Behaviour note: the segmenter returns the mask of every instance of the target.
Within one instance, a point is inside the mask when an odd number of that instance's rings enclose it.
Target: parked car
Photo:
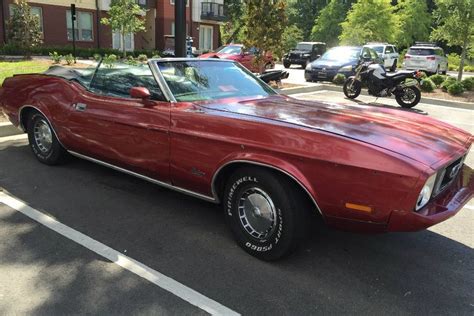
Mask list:
[[[321,42],[301,42],[297,44],[296,48],[285,54],[283,58],[283,64],[285,68],[289,68],[292,64],[296,64],[301,65],[304,69],[307,65],[307,64],[320,57],[326,50],[326,44]]]
[[[361,58],[367,61],[376,61],[380,63],[381,61],[376,52],[372,49],[367,47],[353,46],[338,46],[340,47],[335,47],[329,50],[318,59],[307,65],[305,69],[305,77],[306,81],[332,81],[335,75],[339,73],[343,74],[347,77],[351,76],[355,74],[355,70]]]
[[[424,229],[455,215],[474,195],[474,171],[462,164],[474,139],[470,133],[427,116],[379,107],[302,101],[277,93],[236,62],[217,59],[170,58],[166,59],[151,59],[146,65],[99,65],[95,71],[83,74],[56,68],[44,74],[26,74],[7,78],[0,90],[0,108],[13,124],[27,133],[32,152],[40,162],[50,165],[61,163],[70,154],[168,188],[222,205],[225,218],[238,244],[249,253],[263,260],[274,260],[293,251],[308,232],[311,215],[319,215],[327,225],[341,229],[366,232],[413,231]]]
[[[432,43],[416,43],[415,45],[410,47],[404,57],[403,67],[408,70],[420,70],[424,71],[429,74],[433,74],[437,73],[446,74],[448,70],[448,60],[446,55],[443,49]]]
[[[392,72],[396,71],[398,61],[400,57],[395,45],[390,44],[386,43],[369,43],[363,47],[368,47],[374,50],[383,61],[382,65],[388,70],[392,71]]]
[[[258,51],[255,47],[247,48],[241,44],[231,44],[220,47],[216,51],[200,55],[198,58],[217,58],[233,60],[238,62],[251,71],[255,73],[260,72],[259,66],[256,62],[256,55]],[[264,69],[273,69],[275,65],[274,63],[273,56],[271,51],[264,56]]]

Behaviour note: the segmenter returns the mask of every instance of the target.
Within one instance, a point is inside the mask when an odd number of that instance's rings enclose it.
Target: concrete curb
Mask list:
[[[23,132],[14,126],[9,122],[0,122],[0,137],[12,136],[15,135],[22,134]]]
[[[325,90],[338,92],[343,93],[342,86],[331,85],[329,84],[317,84],[319,85],[290,88],[278,90],[281,93],[285,95],[290,95],[304,93],[308,93],[320,91]],[[422,97],[420,102],[432,105],[437,105],[456,108],[460,108],[465,109],[474,110],[474,103],[454,101],[441,99]],[[366,90],[362,90],[361,94],[365,95],[369,95]]]

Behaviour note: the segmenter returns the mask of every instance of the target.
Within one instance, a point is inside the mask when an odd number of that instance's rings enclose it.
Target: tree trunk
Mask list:
[[[458,75],[458,81],[461,81],[462,79],[464,64],[466,56],[467,47],[468,39],[468,34],[466,34],[462,48],[459,70]]]

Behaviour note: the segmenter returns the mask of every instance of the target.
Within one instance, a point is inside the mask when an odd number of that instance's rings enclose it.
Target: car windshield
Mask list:
[[[220,99],[222,98],[252,96],[266,96],[276,94],[272,89],[258,79],[248,71],[236,63],[223,61],[211,60],[201,60],[197,61],[158,61],[157,64],[167,84],[177,101],[182,102],[189,102]]]
[[[242,47],[240,46],[226,46],[224,47],[218,51],[218,53],[225,54],[237,55],[241,53]]]
[[[420,55],[422,56],[435,55],[435,53],[433,49],[421,48],[410,48],[407,53],[407,54],[412,55]]]
[[[310,51],[312,49],[312,45],[311,44],[299,43],[298,43],[296,47],[297,50],[305,50]]]
[[[357,60],[359,57],[361,50],[360,48],[356,47],[337,47],[332,49],[331,49],[324,54],[323,55],[320,59],[321,60],[343,61],[350,61]]]
[[[374,50],[378,53],[383,53],[384,47],[385,46],[367,46],[370,48]]]

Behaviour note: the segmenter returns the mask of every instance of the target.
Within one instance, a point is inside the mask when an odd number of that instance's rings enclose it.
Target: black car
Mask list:
[[[292,50],[288,53],[284,55],[283,60],[283,64],[285,68],[289,68],[293,64],[299,64],[304,68],[307,64],[316,59],[320,57],[326,50],[326,44],[321,42],[301,42],[297,44],[296,48]]]
[[[348,77],[354,75],[356,67],[360,60],[382,62],[377,53],[372,48],[357,46],[338,46],[340,47],[335,47],[329,50],[316,60],[307,65],[305,69],[305,77],[306,81],[318,81],[316,80],[325,81],[323,80],[331,81],[337,73],[341,73]]]

